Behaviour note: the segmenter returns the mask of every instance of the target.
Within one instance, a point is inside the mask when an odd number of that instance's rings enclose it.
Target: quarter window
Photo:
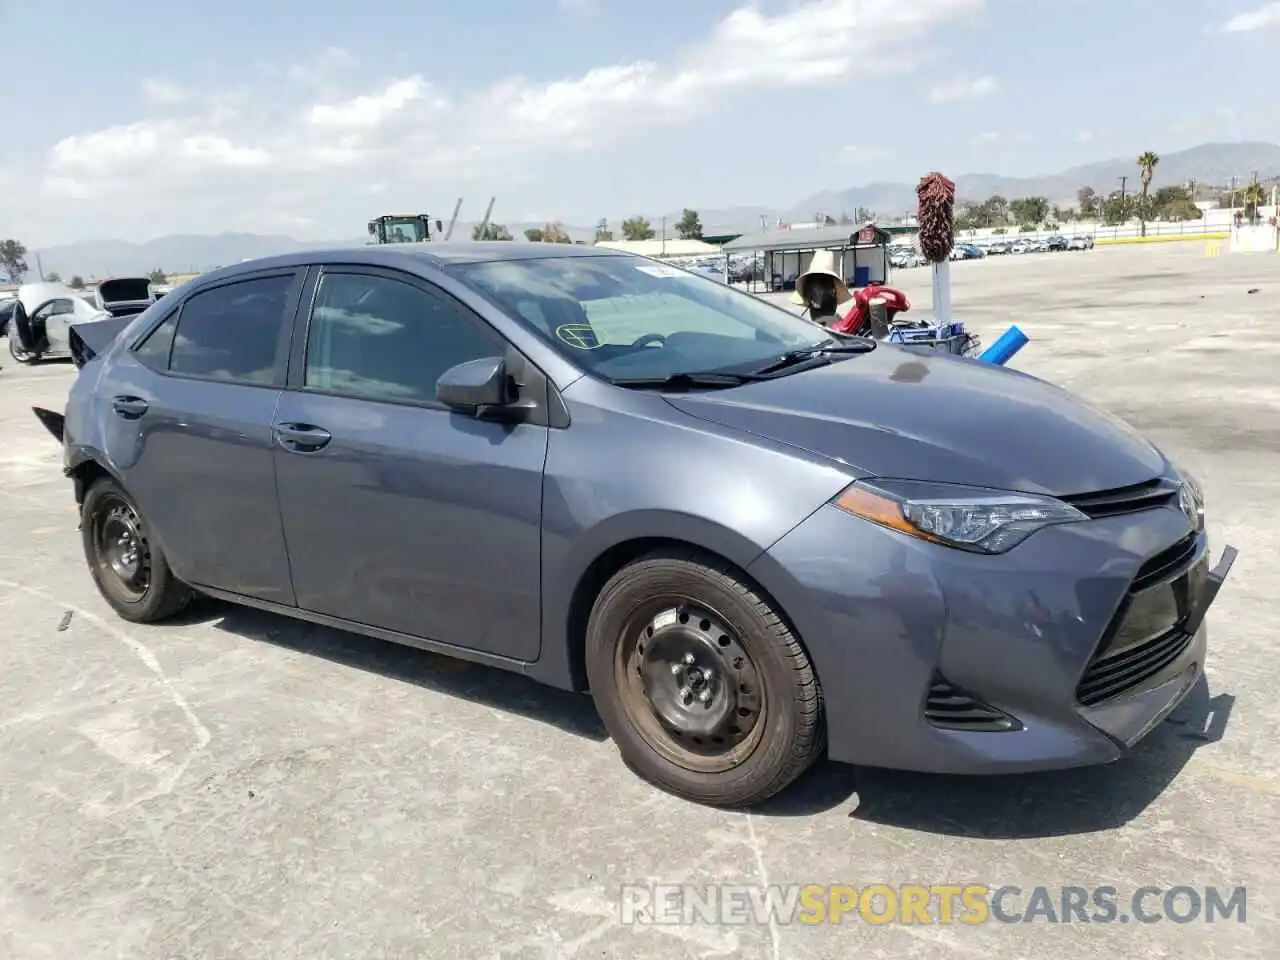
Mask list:
[[[169,368],[172,372],[254,384],[268,384],[273,381],[278,342],[293,279],[292,275],[251,279],[221,286],[192,295],[182,306],[173,343]]]
[[[462,362],[502,354],[501,340],[461,304],[441,292],[428,291],[408,283],[378,275],[346,273],[324,273],[318,285],[309,326],[304,382],[306,388],[351,394],[376,400],[434,402],[437,379],[448,369]]]
[[[152,370],[163,371],[168,369],[170,357],[175,335],[177,311],[173,311],[134,348],[134,355],[139,361]]]

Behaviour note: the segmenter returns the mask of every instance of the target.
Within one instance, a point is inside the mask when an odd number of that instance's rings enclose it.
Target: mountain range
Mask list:
[[[140,243],[112,239],[90,240],[33,251],[27,260],[34,269],[36,252],[46,274],[55,271],[64,277],[144,274],[156,268],[169,272],[195,272],[246,259],[304,249],[364,244],[363,234],[349,241],[315,241],[280,235],[223,233],[214,235],[187,234],[166,236]],[[792,222],[810,221],[816,214],[852,216],[859,206],[877,212],[887,220],[915,209],[915,184],[886,182],[818,192],[785,208],[758,206],[698,210],[707,235],[759,231],[762,218]],[[1087,185],[1104,194],[1119,187],[1121,177],[1127,177],[1130,189],[1137,189],[1138,171],[1134,158],[1116,158],[1041,176],[1017,178],[983,172],[955,176],[959,200],[982,200],[997,193],[1008,198],[1044,195],[1054,204],[1075,205],[1077,189]],[[1241,185],[1255,173],[1264,180],[1280,176],[1280,143],[1245,142],[1241,143],[1208,143],[1185,150],[1161,155],[1155,174],[1154,186],[1180,184],[1193,180],[1204,186],[1226,186],[1234,178]],[[591,241],[595,227],[565,224],[565,229],[573,239]],[[541,223],[504,222],[514,237]],[[664,215],[669,226],[680,220],[680,210],[648,217],[655,227]],[[470,238],[472,222],[458,222],[453,236]]]

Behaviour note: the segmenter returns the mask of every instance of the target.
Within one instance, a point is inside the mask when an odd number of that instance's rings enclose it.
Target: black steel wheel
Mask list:
[[[650,747],[685,768],[711,773],[733,769],[755,746],[763,729],[764,691],[754,662],[733,629],[718,614],[682,597],[659,597],[642,605],[628,622],[614,650],[617,685],[629,718]]]
[[[698,802],[733,807],[755,804],[785,788],[821,754],[825,742],[819,682],[804,649],[780,613],[755,585],[728,564],[695,554],[665,551],[647,555],[619,571],[602,589],[591,611],[586,638],[586,663],[592,696],[625,762],[640,775],[668,791]]]
[[[82,535],[87,564],[101,595],[122,618],[135,622],[154,622],[168,618],[186,606],[192,595],[191,590],[174,576],[162,551],[151,535],[149,528],[131,497],[113,480],[103,478],[93,484],[86,493],[82,509]]]

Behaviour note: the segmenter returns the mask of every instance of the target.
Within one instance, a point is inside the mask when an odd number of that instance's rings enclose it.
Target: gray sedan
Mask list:
[[[196,593],[515,670],[561,688],[589,690],[626,763],[655,784],[698,802],[751,805],[786,787],[820,754],[851,763],[957,773],[1023,771],[1113,761],[1161,721],[1204,672],[1203,617],[1230,565],[1232,550],[1210,570],[1200,487],[1132,429],[1053,386],[1002,367],[843,337],[717,282],[635,256],[565,245],[435,244],[296,253],[227,267],[184,286],[140,315],[72,327],[78,375],[64,413],[36,411],[59,440],[81,510],[85,559],[103,597],[125,619],[146,623],[174,616]]]

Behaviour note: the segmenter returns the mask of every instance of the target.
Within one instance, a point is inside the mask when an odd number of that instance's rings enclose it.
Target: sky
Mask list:
[[[929,170],[1034,175],[1150,149],[1166,153],[1208,141],[1280,140],[1280,3],[1263,0],[406,0],[162,0],[0,0],[0,36],[5,37],[5,135],[0,151],[0,236],[16,236],[32,248],[87,239],[145,240],[169,234],[245,231],[320,240],[361,237],[366,219],[382,213],[415,212],[447,219],[458,196],[465,197],[461,220],[478,220],[492,195],[496,222],[558,221],[581,226],[691,207],[789,206],[821,190],[882,181],[913,182]]]

